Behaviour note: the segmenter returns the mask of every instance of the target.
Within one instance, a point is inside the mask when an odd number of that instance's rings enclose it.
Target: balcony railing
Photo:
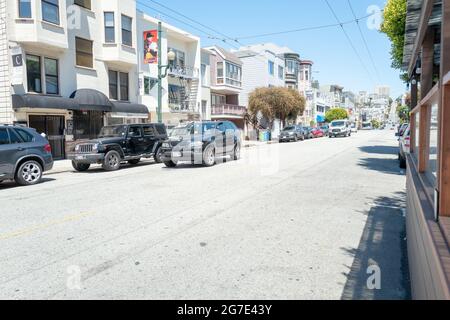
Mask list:
[[[243,106],[233,105],[227,104],[223,104],[221,105],[213,105],[211,109],[211,114],[216,116],[221,115],[238,116],[243,117],[247,112],[247,108]]]
[[[172,113],[196,113],[196,107],[195,102],[185,101],[181,101],[177,99],[169,99],[169,107]]]
[[[179,77],[198,78],[199,76],[199,69],[197,68],[187,66],[177,65],[170,65],[168,70],[168,74],[174,76]]]

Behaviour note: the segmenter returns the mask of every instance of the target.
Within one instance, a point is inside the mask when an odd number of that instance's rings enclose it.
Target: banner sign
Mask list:
[[[11,47],[12,66],[13,66],[12,70],[11,85],[22,85],[23,83],[23,55],[22,48],[20,47],[13,47],[12,49]]]
[[[144,31],[144,64],[157,64],[158,62],[158,31],[156,30],[152,30],[148,31]]]

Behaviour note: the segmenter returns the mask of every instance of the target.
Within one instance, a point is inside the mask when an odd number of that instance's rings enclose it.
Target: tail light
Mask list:
[[[48,153],[51,153],[52,149],[51,150],[51,145],[50,144],[46,144],[44,147],[44,151]]]
[[[410,137],[406,137],[405,140],[405,145],[406,147],[410,147]]]

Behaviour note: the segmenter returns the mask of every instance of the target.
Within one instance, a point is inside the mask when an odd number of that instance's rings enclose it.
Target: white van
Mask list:
[[[351,131],[350,122],[347,120],[336,120],[330,123],[329,134],[329,138],[337,137],[339,136],[346,137],[350,137],[351,135]]]

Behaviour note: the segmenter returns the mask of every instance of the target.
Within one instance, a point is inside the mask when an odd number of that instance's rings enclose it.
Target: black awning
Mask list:
[[[138,114],[148,114],[149,112],[148,108],[144,105],[140,104],[121,102],[112,102],[112,112],[117,113]]]
[[[107,96],[100,92],[96,90],[90,89],[80,89],[75,91],[71,94],[70,98],[77,102],[79,104],[79,108],[76,110],[87,110],[102,111],[111,112],[113,106],[111,102]]]
[[[12,97],[13,109],[28,108],[33,108],[56,109],[77,110],[81,108],[78,103],[72,99],[61,97],[30,94],[19,95],[15,94]]]

